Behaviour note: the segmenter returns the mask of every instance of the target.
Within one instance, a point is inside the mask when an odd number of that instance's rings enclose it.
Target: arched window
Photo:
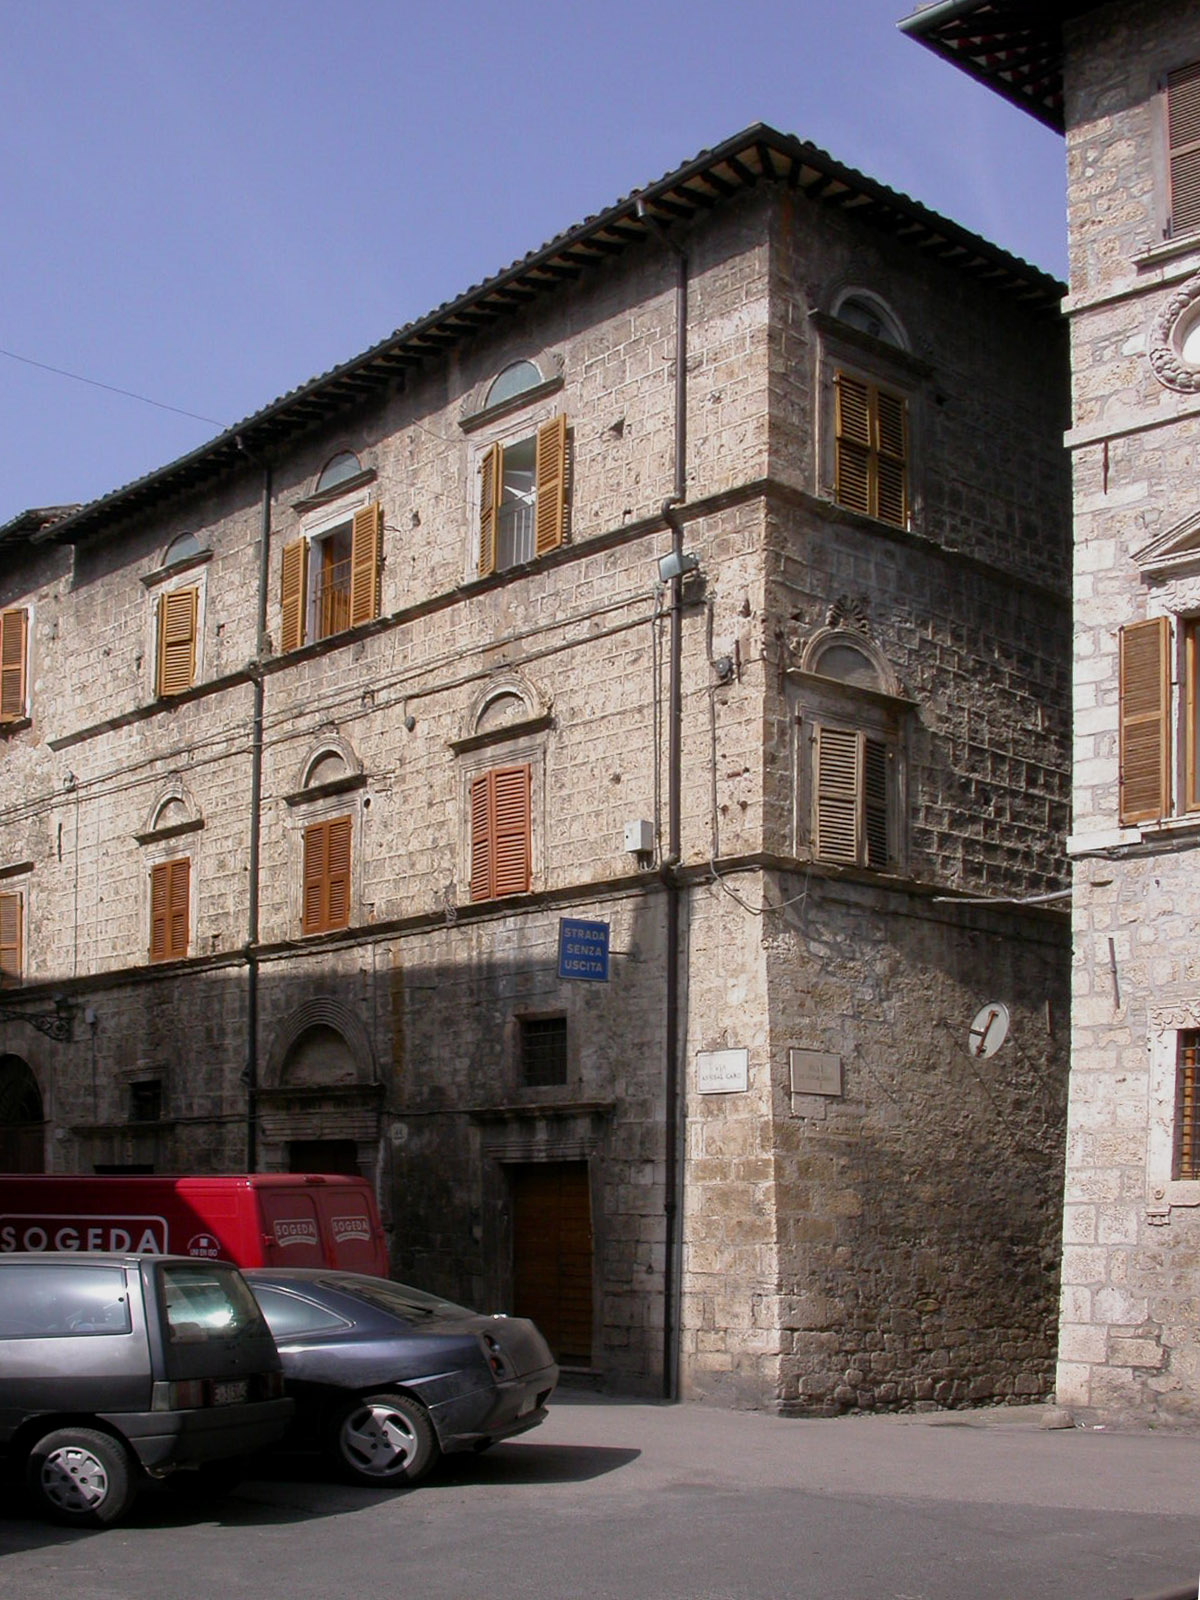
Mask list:
[[[867,653],[850,644],[840,641],[832,641],[819,650],[813,661],[811,670],[821,675],[858,688],[878,689],[882,687],[879,673],[876,666]]]
[[[488,407],[500,404],[541,384],[542,376],[536,364],[528,360],[519,360],[504,368],[489,387],[485,403]]]
[[[875,297],[862,292],[854,292],[846,296],[839,304],[835,314],[839,320],[883,342],[902,349],[907,348],[907,342],[897,321],[889,310]]]
[[[324,493],[357,476],[362,472],[361,462],[353,451],[346,450],[338,453],[324,467],[317,480],[316,493]]]
[[[195,534],[189,532],[180,535],[171,542],[164,556],[162,564],[164,568],[171,566],[201,553],[203,548]]]

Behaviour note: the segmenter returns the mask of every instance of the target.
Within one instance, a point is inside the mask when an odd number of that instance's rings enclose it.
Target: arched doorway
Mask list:
[[[373,1176],[378,1163],[379,1115],[383,1089],[375,1074],[369,1037],[356,1013],[330,997],[315,997],[293,1013],[279,1033],[258,1098],[264,1170],[346,1173]]]
[[[28,1064],[17,1055],[0,1055],[0,1171],[8,1173],[41,1173],[45,1171],[44,1142],[44,1114],[41,1094],[36,1080]]]

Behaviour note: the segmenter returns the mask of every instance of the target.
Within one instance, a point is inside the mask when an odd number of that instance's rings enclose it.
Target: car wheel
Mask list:
[[[137,1489],[128,1453],[121,1442],[100,1431],[82,1428],[63,1428],[43,1437],[28,1455],[26,1482],[44,1511],[57,1522],[77,1526],[100,1526],[113,1522],[128,1507]]]
[[[356,1399],[340,1412],[334,1422],[333,1449],[338,1469],[353,1481],[376,1486],[415,1482],[427,1473],[439,1452],[430,1418],[421,1405],[405,1395],[382,1393]]]

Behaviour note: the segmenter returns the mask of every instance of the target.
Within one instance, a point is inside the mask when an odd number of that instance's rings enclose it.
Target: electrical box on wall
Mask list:
[[[624,826],[624,851],[639,854],[652,854],[654,847],[654,833],[652,821],[642,819],[633,821],[627,821]]]

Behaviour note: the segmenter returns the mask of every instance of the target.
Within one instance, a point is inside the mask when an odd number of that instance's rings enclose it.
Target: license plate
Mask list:
[[[248,1399],[248,1380],[233,1380],[213,1383],[211,1387],[211,1404],[216,1405],[225,1405],[243,1403]]]

